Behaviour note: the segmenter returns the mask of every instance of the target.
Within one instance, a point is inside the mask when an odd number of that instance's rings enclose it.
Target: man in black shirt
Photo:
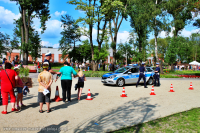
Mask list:
[[[136,85],[136,89],[141,79],[142,78],[143,78],[144,84],[144,88],[148,88],[146,85],[146,80],[144,72],[147,70],[145,69],[144,65],[146,63],[142,63],[142,66],[140,66],[139,71],[139,77],[138,81]]]

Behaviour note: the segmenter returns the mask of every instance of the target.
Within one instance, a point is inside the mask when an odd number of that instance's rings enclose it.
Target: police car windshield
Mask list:
[[[114,71],[116,73],[122,73],[129,69],[128,67],[123,67],[121,68],[120,68]]]

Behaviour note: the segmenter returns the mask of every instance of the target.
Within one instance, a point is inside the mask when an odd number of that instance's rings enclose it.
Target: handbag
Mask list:
[[[15,96],[19,95],[18,94],[17,88],[13,86],[13,85],[6,71],[6,68],[5,70],[6,74],[13,88]]]
[[[79,83],[75,84],[75,92],[78,88],[78,84]]]

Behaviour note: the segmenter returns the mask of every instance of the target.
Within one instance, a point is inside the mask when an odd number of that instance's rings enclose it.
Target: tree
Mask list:
[[[0,34],[0,53],[3,53],[7,55],[7,49],[6,48],[9,44],[9,35],[5,34],[4,35],[1,31]]]
[[[174,64],[176,61],[177,57],[177,53],[178,47],[177,47],[179,39],[180,38],[174,37],[168,37],[167,40],[168,45],[169,45],[167,50],[165,59],[167,59],[165,61],[170,64]],[[171,70],[174,70],[173,65],[171,65]]]
[[[120,51],[120,52],[125,59],[126,57],[126,66],[128,62],[127,63],[128,59],[130,59],[132,57],[133,53],[132,48],[130,44],[126,42],[125,44],[121,43],[118,45],[118,51]]]
[[[84,33],[89,39],[90,44],[91,48],[91,51],[93,71],[97,70],[97,65],[95,62],[95,49],[93,43],[93,29],[95,24],[97,23],[97,40],[99,48],[98,49],[100,53],[102,42],[103,42],[105,38],[106,32],[105,30],[107,21],[107,16],[106,18],[107,13],[102,12],[102,10],[101,10],[105,2],[104,0],[98,1],[100,0],[90,0],[86,1],[78,0],[71,0],[66,3],[68,3],[73,5],[77,5],[76,10],[80,10],[84,11],[86,15],[85,17],[81,17],[75,21],[78,23],[83,22],[81,23],[85,26],[87,25],[89,28],[89,30]],[[100,28],[100,22],[104,21],[102,22],[104,22],[103,27],[104,28]],[[102,34],[99,33],[103,32],[102,33]],[[103,14],[98,14],[101,13]]]
[[[72,17],[67,14],[64,17],[62,14],[61,19],[62,24],[61,27],[63,27],[63,31],[61,33],[62,37],[60,41],[59,40],[60,44],[60,48],[63,52],[63,55],[65,55],[69,49],[70,48],[71,48],[70,44],[74,44],[73,51],[74,52],[76,53],[75,44],[78,41],[80,41],[81,33],[79,26],[75,23],[75,21]],[[75,58],[73,58],[73,62],[75,62]]]
[[[134,58],[138,58],[138,59],[141,63],[143,59],[144,61],[146,57],[146,46],[148,43],[147,44],[148,35],[149,31],[150,33],[150,27],[149,27],[151,16],[148,15],[148,12],[151,12],[151,10],[150,6],[146,0],[139,0],[141,1],[136,0],[132,0],[127,8],[128,15],[130,16],[131,28],[132,26],[133,30],[137,35],[136,44],[135,42],[137,49],[138,47],[139,52],[137,53],[137,57]]]
[[[14,0],[10,0],[12,1],[16,1],[18,5],[19,3],[19,8],[21,15],[21,19],[19,19],[20,23],[21,33],[21,39],[22,43],[21,47],[23,52],[23,58],[24,64],[28,65],[28,58],[29,50],[28,46],[31,45],[29,39],[29,32],[31,25],[31,23],[32,19],[36,17],[40,19],[41,25],[41,29],[42,29],[41,33],[44,33],[44,30],[46,30],[46,24],[45,26],[46,21],[50,18],[49,4],[49,0]]]
[[[199,59],[200,55],[199,52],[200,54],[200,35],[197,33],[192,33],[190,37],[190,40],[192,44],[192,49],[193,49],[192,53],[193,57],[192,55],[193,59],[193,60],[197,60],[200,61],[200,57]]]
[[[166,3],[168,4],[165,4],[165,8],[169,14],[171,14],[174,20],[172,21],[172,25],[175,29],[174,32],[174,36],[176,37],[178,36],[178,32],[184,28],[187,24],[187,21],[191,19],[192,17],[190,5],[192,2],[193,1],[183,0],[171,0]]]
[[[158,53],[158,57],[160,60],[160,72],[163,73],[162,64],[163,62],[161,61],[165,59],[165,58],[168,47],[168,43],[167,43],[166,39],[161,38],[157,38],[157,47],[158,51],[157,55]],[[156,56],[155,51],[155,46],[156,48],[155,42],[155,38],[153,39],[151,39],[149,43],[149,47],[148,50],[149,48],[149,52],[151,55],[152,53],[154,57]]]
[[[30,40],[32,45],[29,47],[31,48],[30,52],[31,58],[32,56],[35,62],[37,59],[37,58],[41,57],[41,40],[37,31],[33,31],[30,37]]]
[[[103,7],[102,5],[102,10],[103,14],[106,14],[109,18],[109,29],[111,37],[112,43],[111,42],[111,47],[113,50],[113,61],[115,64],[116,60],[116,56],[117,50],[116,52],[117,42],[117,37],[119,29],[123,20],[127,18],[127,10],[128,0],[105,0],[104,3]],[[114,23],[113,28],[112,26],[112,22]]]

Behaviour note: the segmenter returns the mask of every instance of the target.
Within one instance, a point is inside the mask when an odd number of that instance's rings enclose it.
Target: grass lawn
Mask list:
[[[196,109],[191,109],[191,110],[179,113],[166,117],[151,121],[137,125],[131,127],[127,127],[116,131],[112,131],[111,133],[128,133],[139,132],[156,133],[154,132],[164,133],[183,132],[187,133],[196,132],[194,133],[200,132],[200,108],[194,108]]]

